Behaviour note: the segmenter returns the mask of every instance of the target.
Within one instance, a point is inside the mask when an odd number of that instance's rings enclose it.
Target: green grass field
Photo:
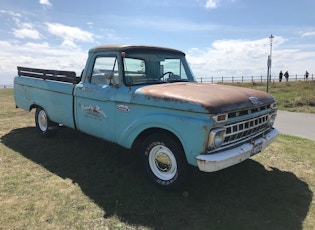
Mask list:
[[[275,97],[277,101],[280,110],[285,110],[293,112],[300,112],[315,113],[315,81],[301,81],[297,82],[271,82],[269,85],[269,93]],[[229,85],[235,85],[240,86],[266,91],[266,83],[257,83],[235,83]]]
[[[2,89],[0,95],[0,229],[204,229],[312,229],[315,225],[315,204],[314,200],[315,184],[315,142],[281,134],[275,142],[262,153],[234,167],[214,173],[204,173],[192,168],[191,177],[183,189],[173,192],[161,191],[148,182],[136,157],[132,152],[118,146],[67,128],[61,128],[56,136],[49,139],[41,138],[37,135],[34,123],[34,112],[29,113],[15,108],[12,89]]]

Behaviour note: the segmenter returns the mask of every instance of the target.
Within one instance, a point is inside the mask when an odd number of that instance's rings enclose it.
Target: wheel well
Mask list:
[[[181,142],[175,134],[167,130],[159,128],[151,128],[146,130],[145,130],[138,135],[138,136],[133,143],[132,148],[133,149],[137,150],[138,146],[139,148],[140,143],[142,143],[144,139],[150,135],[150,134],[155,133],[160,133],[164,135],[169,135],[173,137],[181,146],[183,149],[183,146]]]
[[[40,107],[40,106],[36,104],[32,104],[30,107],[29,111],[33,110],[31,109],[36,109]]]

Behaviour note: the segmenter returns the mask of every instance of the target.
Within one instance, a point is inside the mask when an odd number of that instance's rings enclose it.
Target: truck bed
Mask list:
[[[76,84],[81,80],[81,77],[77,77],[75,72],[71,71],[50,70],[45,69],[41,69],[24,67],[17,67],[18,71],[18,76],[22,76],[36,78],[58,81],[67,82],[71,83]]]
[[[16,106],[25,110],[30,110],[39,107],[43,108],[49,115],[51,120],[57,123],[73,128],[75,128],[73,116],[73,102],[74,104],[73,92],[76,85],[80,80],[80,78],[76,76],[75,72],[69,71],[47,70],[22,67],[18,67],[18,76],[15,77],[14,82],[14,92]]]

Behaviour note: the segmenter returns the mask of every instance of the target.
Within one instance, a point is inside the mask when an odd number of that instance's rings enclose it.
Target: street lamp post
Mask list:
[[[269,81],[271,81],[271,70],[272,54],[272,42],[274,38],[275,37],[271,34],[270,38],[269,36],[270,44],[270,54],[268,55],[267,66],[268,67],[267,70],[267,85],[266,92],[270,91],[269,90]]]

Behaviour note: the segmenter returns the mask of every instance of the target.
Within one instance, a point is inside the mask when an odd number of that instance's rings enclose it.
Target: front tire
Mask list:
[[[148,177],[154,184],[163,189],[170,190],[176,189],[181,186],[184,182],[187,176],[188,166],[183,149],[181,145],[177,139],[170,135],[163,133],[155,133],[157,134],[152,134],[145,138],[141,145],[140,149],[145,170]]]
[[[37,130],[38,130],[40,135],[44,137],[52,136],[52,135],[56,134],[57,130],[59,126],[58,124],[50,120],[46,112],[43,108],[39,107],[37,109],[36,107],[35,117],[35,121]]]

